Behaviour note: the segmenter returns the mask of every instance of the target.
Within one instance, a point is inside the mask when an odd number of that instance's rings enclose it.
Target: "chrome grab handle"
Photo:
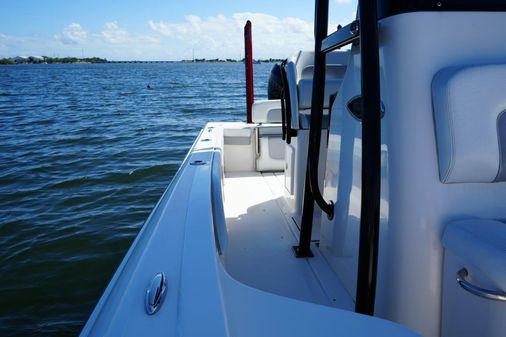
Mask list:
[[[457,276],[457,281],[460,286],[465,290],[477,296],[488,299],[492,300],[501,301],[506,301],[506,292],[487,289],[479,287],[471,283],[467,280],[468,272],[466,268],[463,268],[458,271]]]
[[[145,308],[148,315],[152,315],[156,313],[160,308],[162,304],[166,294],[167,286],[167,282],[165,274],[161,272],[155,275],[152,280],[146,291],[145,302]]]

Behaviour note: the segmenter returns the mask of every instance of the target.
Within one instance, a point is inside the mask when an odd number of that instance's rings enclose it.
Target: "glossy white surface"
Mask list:
[[[214,229],[213,200],[210,196],[213,183],[220,183],[212,180],[221,176],[222,167],[218,166],[218,174],[212,174],[213,161],[221,162],[219,144],[223,133],[218,124],[206,126],[174,181],[149,218],[112,280],[82,332],[81,336],[177,336],[197,337],[206,336],[358,336],[415,336],[411,332],[395,323],[334,308],[296,300],[252,288],[232,278],[226,271],[217,252]],[[153,275],[162,271],[167,275],[168,293],[164,303],[156,314],[149,316],[144,311],[144,293]]]
[[[482,298],[470,293],[465,290],[457,283],[456,278],[457,272],[464,267],[468,270],[469,274],[467,279],[474,284],[484,288],[495,290],[500,289],[491,282],[480,269],[480,266],[476,266],[472,264],[467,260],[459,257],[450,250],[445,250],[443,284],[442,316],[441,337],[451,337],[455,336],[464,337],[486,336],[489,337],[503,337],[506,330],[506,303]]]
[[[377,315],[402,323],[428,337],[440,337],[443,257],[441,238],[445,223],[451,220],[475,217],[498,219],[506,219],[506,187],[505,183],[445,184],[440,183],[434,124],[431,85],[435,74],[442,69],[452,66],[479,64],[506,63],[506,44],[497,42],[506,40],[506,13],[467,12],[445,12],[437,13],[421,12],[402,14],[384,19],[379,23],[380,41],[381,97],[386,109],[382,124],[382,180],[380,240],[376,310]],[[360,199],[360,172],[361,144],[360,123],[351,116],[343,104],[360,92],[360,66],[357,55],[353,55],[333,110],[325,185],[325,197],[336,202],[336,215],[332,223],[322,216],[321,247],[335,271],[339,274],[350,294],[354,296],[357,258]],[[481,137],[474,132],[470,138]]]
[[[506,13],[461,12],[457,13],[412,13],[386,19],[380,23],[381,45],[380,49],[382,80],[382,98],[386,107],[384,122],[386,131],[389,159],[389,231],[387,243],[389,251],[389,266],[384,266],[387,276],[384,283],[379,285],[379,291],[384,293],[388,302],[379,303],[377,312],[381,315],[405,324],[427,336],[439,336],[441,317],[442,252],[441,237],[444,226],[449,220],[473,217],[496,218],[505,218],[506,185],[502,183],[492,184],[441,184],[439,180],[431,96],[431,82],[437,71],[450,66],[489,63],[503,63],[506,58],[506,45],[498,42],[506,39],[505,21]]]
[[[494,288],[506,291],[506,223],[497,220],[481,219],[470,219],[466,220],[453,221],[446,226],[443,237],[442,242],[446,252],[451,252],[463,260],[468,267],[478,268],[483,275],[494,284],[490,285]]]
[[[283,190],[281,184],[282,180],[269,173],[248,172],[226,174],[224,181],[225,202],[224,206],[229,240],[230,244],[223,258],[227,272],[238,281],[259,289],[280,295],[310,302],[352,310],[354,305],[350,298],[344,291],[335,274],[324,279],[324,275],[330,275],[322,267],[327,268],[326,264],[318,263],[323,257],[318,255],[313,259],[296,259],[292,247],[298,245],[298,232],[293,231],[291,214],[287,214],[282,211],[284,205]],[[323,286],[332,284],[332,289]]]

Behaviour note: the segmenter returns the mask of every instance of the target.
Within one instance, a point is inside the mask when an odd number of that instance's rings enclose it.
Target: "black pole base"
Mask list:
[[[292,248],[297,259],[298,258],[307,258],[314,257],[314,255],[309,248],[301,250],[299,246],[293,246]]]

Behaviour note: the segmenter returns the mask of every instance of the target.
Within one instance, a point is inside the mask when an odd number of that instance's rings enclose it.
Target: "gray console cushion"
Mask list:
[[[506,114],[502,113],[506,110],[506,65],[479,65],[447,68],[438,72],[432,81],[432,92],[433,108],[438,155],[440,180],[444,183],[472,183],[506,181]]]

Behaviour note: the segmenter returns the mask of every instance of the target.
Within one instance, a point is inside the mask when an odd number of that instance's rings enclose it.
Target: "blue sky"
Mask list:
[[[186,0],[102,1],[24,0],[4,2],[0,14],[0,58],[20,55],[75,56],[97,56],[115,60],[177,60],[191,57],[193,49],[196,57],[218,58],[238,58],[242,52],[242,27],[248,18],[253,22],[254,56],[259,58],[276,57],[285,57],[299,49],[310,49],[312,45],[314,2],[307,0],[278,1],[274,0],[220,0],[208,1]],[[346,24],[355,16],[356,0],[330,0],[330,24],[332,28],[339,23]]]

